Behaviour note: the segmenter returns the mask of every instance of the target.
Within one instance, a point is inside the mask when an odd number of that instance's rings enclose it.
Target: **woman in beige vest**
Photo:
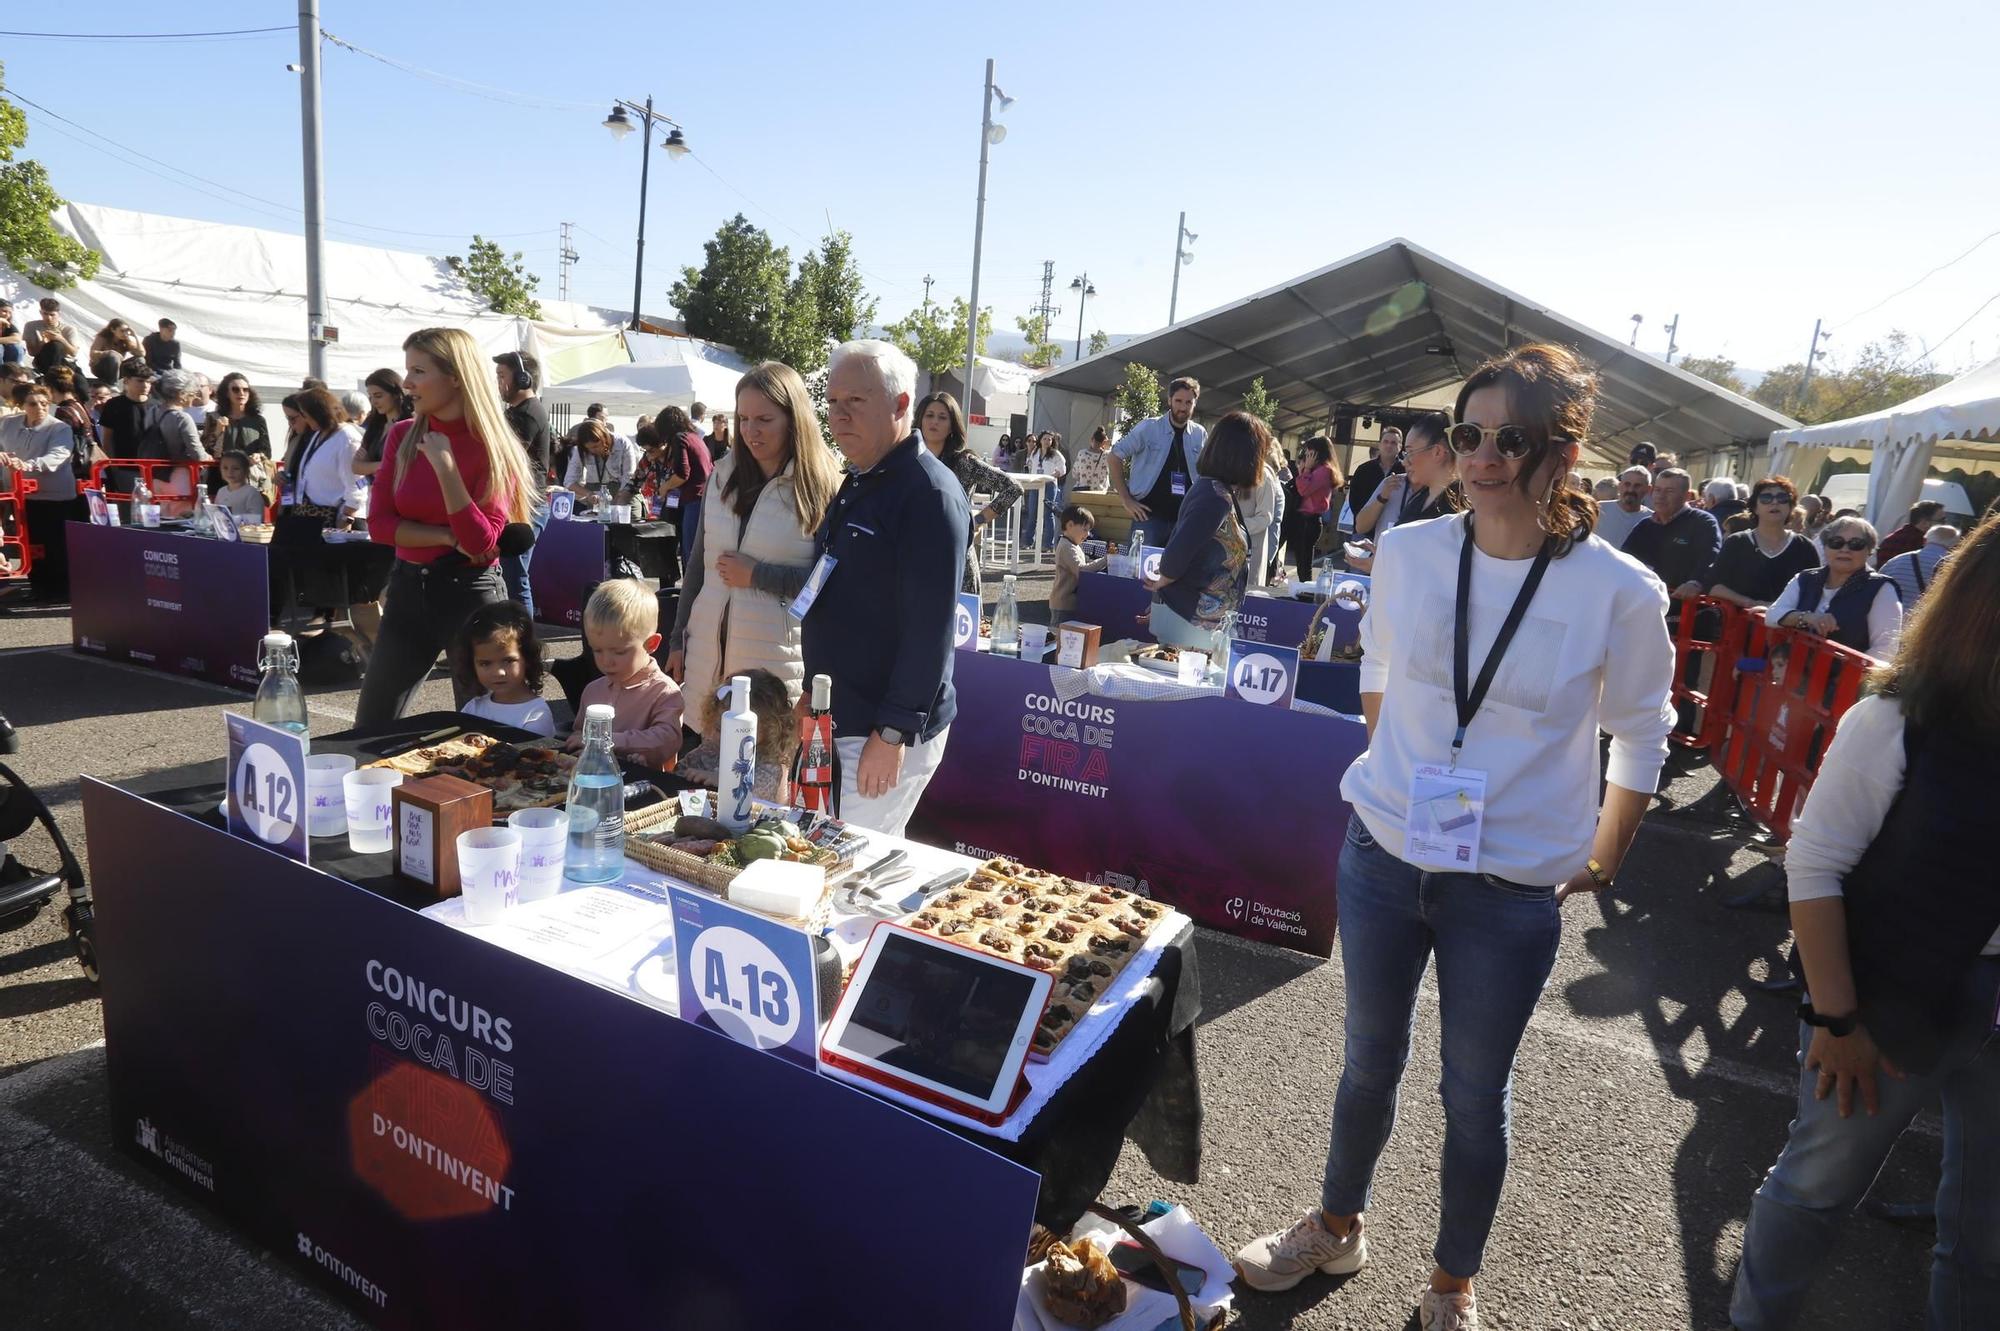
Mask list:
[[[715,738],[720,710],[715,704],[716,691],[733,675],[758,667],[778,675],[796,699],[804,679],[800,627],[787,608],[803,585],[814,556],[816,530],[841,481],[837,458],[822,438],[808,391],[796,370],[777,362],[764,362],[738,381],[734,441],[711,479],[699,531],[689,557],[667,661],[668,672],[684,686],[689,723],[707,739]]]

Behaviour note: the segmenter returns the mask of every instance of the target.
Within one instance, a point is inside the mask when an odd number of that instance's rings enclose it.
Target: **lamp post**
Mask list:
[[[994,122],[994,102],[997,97],[1002,113],[1014,102],[994,84],[994,62],[990,57],[985,64],[974,247],[970,297],[968,305],[968,339],[965,363],[964,386],[967,415],[973,412],[973,378],[977,357],[979,310],[978,298],[989,147],[1004,140],[1006,128]]]
[[[648,196],[650,155],[644,150],[651,147],[652,128],[656,121],[672,127],[661,145],[671,158],[679,159],[691,151],[677,122],[654,111],[653,98],[649,95],[643,105],[621,99],[615,101],[611,111],[602,124],[620,141],[635,128],[642,128],[645,132],[641,155],[642,163],[641,190],[636,244],[633,306],[630,325],[636,331],[640,326],[647,200]],[[639,116],[640,124],[636,126],[627,115],[628,110]]]
[[[1070,286],[1071,290],[1078,293],[1078,323],[1075,356],[1076,360],[1082,360],[1082,345],[1084,318],[1084,309],[1088,298],[1097,294],[1086,273],[1074,278]]]
[[[320,32],[318,0],[299,0],[300,61],[296,68],[301,75],[302,139],[308,330],[308,371],[314,378],[326,379],[326,302],[324,284],[324,233],[325,225],[323,148],[321,128]]]
[[[1198,239],[1197,234],[1189,231],[1185,225],[1185,211],[1180,213],[1177,229],[1176,253],[1170,302],[1169,327],[1176,321],[1179,273],[1181,267],[1192,263],[1194,256],[1185,248]]]

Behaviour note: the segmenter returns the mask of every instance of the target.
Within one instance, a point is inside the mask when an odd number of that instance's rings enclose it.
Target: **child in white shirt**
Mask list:
[[[455,684],[461,694],[472,695],[461,708],[462,713],[546,736],[557,734],[554,713],[540,692],[544,678],[544,665],[532,618],[517,602],[504,601],[487,604],[470,615],[455,637],[450,653]]]

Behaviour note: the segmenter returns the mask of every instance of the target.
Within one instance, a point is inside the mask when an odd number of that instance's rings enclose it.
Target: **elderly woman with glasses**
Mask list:
[[[1869,553],[1877,546],[1878,536],[1871,524],[1856,515],[1833,519],[1824,529],[1820,539],[1827,556],[1827,565],[1797,574],[1768,608],[1767,621],[1770,625],[1804,629],[1846,647],[1885,659],[1894,654],[1904,611],[1892,580],[1868,568]]]
[[[1812,542],[1788,529],[1797,499],[1796,486],[1785,476],[1771,476],[1760,481],[1751,489],[1755,526],[1725,537],[1716,561],[1703,581],[1707,595],[1747,608],[1769,606],[1797,575],[1819,567],[1820,558]]]

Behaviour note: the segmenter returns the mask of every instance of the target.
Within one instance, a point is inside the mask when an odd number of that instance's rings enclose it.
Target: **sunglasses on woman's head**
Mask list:
[[[1487,430],[1467,421],[1450,427],[1446,439],[1452,451],[1459,456],[1469,456],[1477,452],[1486,438],[1494,438],[1497,450],[1502,457],[1510,460],[1525,457],[1532,449],[1532,439],[1526,427],[1509,424]],[[1568,442],[1559,438],[1553,438],[1551,442]]]
[[[1822,537],[1822,545],[1829,550],[1847,550],[1857,552],[1863,552],[1873,547],[1874,542],[1866,537],[1857,536],[1849,538],[1835,537]]]

